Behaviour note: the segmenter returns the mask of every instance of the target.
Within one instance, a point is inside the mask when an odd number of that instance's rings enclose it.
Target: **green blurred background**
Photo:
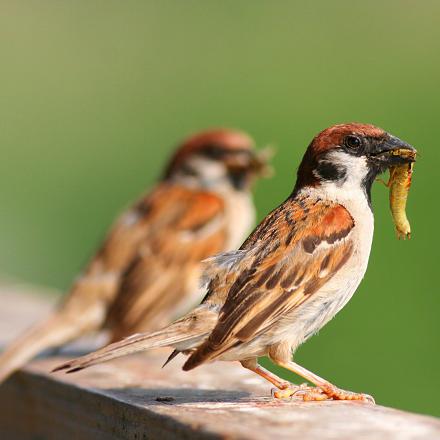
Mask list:
[[[284,199],[293,186],[296,168],[308,142],[316,132],[335,122],[359,121],[374,123],[415,145],[422,154],[416,169],[408,210],[413,228],[413,240],[406,242],[396,240],[389,211],[386,188],[375,184],[376,232],[368,274],[352,301],[331,323],[297,352],[297,361],[344,388],[368,392],[382,404],[440,416],[439,391],[439,317],[438,164],[440,153],[437,145],[440,97],[440,2],[436,1],[220,1],[59,1],[20,2],[3,0],[0,4],[0,198],[0,273],[31,282],[65,290],[96,247],[117,212],[154,182],[176,142],[193,131],[212,126],[234,126],[249,131],[260,145],[273,144],[277,149],[275,178],[259,183],[256,194],[259,218]]]

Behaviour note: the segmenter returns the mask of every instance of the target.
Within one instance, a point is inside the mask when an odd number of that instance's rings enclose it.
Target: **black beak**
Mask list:
[[[415,162],[417,153],[417,150],[412,146],[406,142],[390,134],[388,134],[384,141],[378,144],[370,156],[373,162],[383,167],[387,167],[406,163]]]
[[[274,149],[268,145],[267,147],[255,152],[252,158],[251,162],[251,166],[259,177],[272,177],[274,172],[272,166],[270,165],[270,161],[274,154]]]
[[[238,172],[249,171],[259,177],[270,177],[272,174],[272,168],[269,163],[271,158],[273,155],[273,150],[269,147],[267,147],[258,151],[252,150],[231,154],[225,161],[230,169]]]

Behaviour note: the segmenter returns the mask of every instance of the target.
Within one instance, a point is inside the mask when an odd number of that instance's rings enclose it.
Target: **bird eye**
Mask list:
[[[359,137],[351,135],[350,135],[346,137],[344,141],[345,146],[346,146],[351,149],[355,149],[359,148],[361,144],[361,140]]]
[[[212,159],[220,159],[224,157],[226,153],[224,149],[221,146],[212,144],[214,145],[208,145],[204,147],[202,151],[205,156],[207,156]]]

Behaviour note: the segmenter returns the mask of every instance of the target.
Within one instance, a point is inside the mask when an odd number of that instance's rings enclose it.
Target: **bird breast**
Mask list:
[[[352,255],[345,265],[319,290],[313,294],[312,298],[293,311],[289,316],[285,316],[272,336],[276,340],[290,340],[293,350],[318,331],[336,315],[349,301],[358,287],[366,272],[371,248],[374,226],[374,217],[365,197],[338,201],[345,206],[353,217],[355,225],[346,239],[352,241],[354,246]]]
[[[256,216],[255,210],[251,194],[246,191],[231,191],[228,195],[224,197],[226,205],[226,211],[228,234],[227,243],[225,247],[225,251],[237,249],[242,244],[254,225]]]

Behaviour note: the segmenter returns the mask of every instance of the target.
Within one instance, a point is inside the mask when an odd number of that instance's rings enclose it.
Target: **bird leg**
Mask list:
[[[325,400],[329,399],[338,400],[354,400],[375,403],[374,398],[366,394],[356,393],[340,389],[329,382],[297,364],[292,361],[284,362],[286,361],[275,361],[277,365],[287,369],[295,373],[316,385],[319,389],[310,389],[298,390],[292,394],[301,395],[304,401]],[[289,390],[284,390],[274,397],[289,397]]]
[[[254,372],[268,381],[274,385],[278,390],[272,390],[272,394],[274,397],[278,397],[277,394],[286,391],[288,394],[290,391],[289,398],[298,392],[307,391],[311,391],[311,388],[304,384],[298,386],[282,379],[277,376],[268,370],[258,364],[257,359],[249,359],[241,362],[242,366],[247,369]]]
[[[247,369],[254,372],[262,377],[271,383],[279,389],[283,390],[289,388],[292,384],[280,378],[268,370],[258,364],[257,359],[249,359],[241,362],[242,366]]]

